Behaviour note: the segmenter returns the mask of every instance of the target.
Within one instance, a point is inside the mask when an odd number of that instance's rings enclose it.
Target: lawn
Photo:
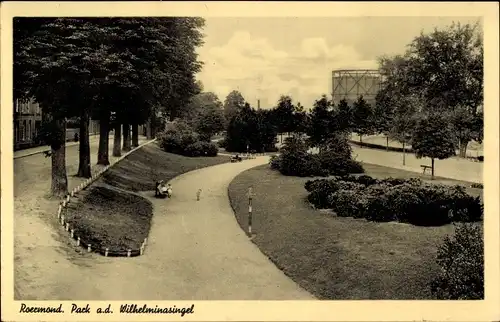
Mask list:
[[[379,223],[358,219],[336,217],[326,212],[314,210],[305,201],[307,194],[303,184],[310,178],[285,177],[265,165],[244,172],[235,178],[229,188],[229,196],[240,226],[246,231],[247,227],[248,203],[246,195],[248,187],[252,185],[255,196],[253,200],[253,230],[256,234],[253,241],[273,262],[298,284],[319,298],[332,300],[387,299],[409,300],[414,299],[431,299],[429,284],[438,268],[435,262],[437,248],[447,234],[452,234],[455,228],[451,225],[436,227],[419,227],[398,223]],[[419,177],[416,173],[368,164],[363,164],[366,174],[376,178],[389,177]],[[451,180],[433,180],[436,182],[460,184]],[[481,189],[468,189],[475,195],[481,194]]]
[[[162,179],[167,181],[185,172],[222,163],[229,162],[229,157],[225,156],[192,158],[163,152],[157,144],[152,143],[131,154],[109,170],[93,185],[88,190],[83,192],[74,206],[68,211],[67,220],[84,242],[90,243],[95,247],[108,248],[112,251],[138,250],[143,240],[148,236],[153,212],[153,207],[150,201],[135,192],[154,190],[155,180]]]
[[[125,190],[136,191],[151,191],[155,189],[155,181],[160,179],[168,181],[181,174],[198,169],[223,163],[230,162],[230,156],[202,157],[187,157],[175,154],[164,152],[156,143],[152,143],[133,153],[105,173],[102,178],[105,183]]]

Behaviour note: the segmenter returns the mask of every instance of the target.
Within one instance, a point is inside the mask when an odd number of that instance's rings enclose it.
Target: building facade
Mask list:
[[[16,100],[14,104],[13,124],[14,134],[14,151],[41,145],[42,143],[37,141],[37,137],[42,125],[43,115],[42,110],[38,103],[34,102],[33,100],[27,101]],[[91,120],[89,126],[89,135],[95,135],[99,134],[99,121],[95,120]],[[68,128],[66,130],[66,139],[69,141],[74,139],[74,134],[80,129]]]
[[[381,81],[381,76],[378,70],[368,69],[352,69],[336,70],[332,71],[332,101],[337,105],[344,98],[351,106],[361,95],[367,103],[373,106],[375,105],[375,98],[381,87],[382,79]]]
[[[14,105],[14,113],[13,117],[14,121],[14,149],[17,150],[24,147],[29,147],[35,144],[35,139],[41,127],[42,121],[42,112],[39,104],[31,100],[29,101],[23,101],[17,100]]]

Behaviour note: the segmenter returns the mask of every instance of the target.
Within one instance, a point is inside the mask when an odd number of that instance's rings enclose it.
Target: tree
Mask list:
[[[306,133],[309,137],[309,144],[313,147],[319,147],[321,151],[322,145],[327,141],[330,135],[331,131],[331,125],[333,121],[332,119],[333,117],[331,109],[331,102],[327,99],[326,95],[322,95],[320,99],[315,101],[314,105],[309,117],[309,126]]]
[[[292,126],[294,130],[295,131],[300,134],[306,132],[308,125],[309,120],[308,119],[308,115],[304,108],[299,101],[295,107],[295,109],[293,115],[293,126]]]
[[[67,193],[67,180],[65,155],[66,118],[72,116],[80,116],[72,101],[72,94],[79,96],[75,87],[76,80],[80,75],[80,71],[72,68],[71,63],[71,44],[65,39],[73,34],[70,28],[66,28],[59,19],[21,18],[14,18],[14,94],[20,98],[33,98],[39,103],[45,114],[43,128],[41,132],[41,140],[51,146],[52,168],[52,175],[51,192],[54,197],[61,197]]]
[[[213,135],[223,130],[225,121],[222,108],[218,106],[209,105],[204,108],[199,117],[196,126],[196,130],[200,135],[200,139],[206,141],[210,141]]]
[[[294,114],[296,110],[296,105],[295,107],[292,101],[292,98],[289,96],[282,95],[279,99],[276,107],[273,109],[274,115],[275,126],[277,127],[278,132],[281,136],[281,141],[283,143],[282,134],[287,132],[289,133],[294,131]]]
[[[465,157],[467,145],[479,131],[475,127],[478,122],[473,120],[477,118],[483,103],[483,42],[479,24],[471,25],[454,24],[441,30],[436,29],[432,32],[427,34],[422,33],[409,44],[408,49],[404,55],[391,58],[384,58],[381,70],[386,78],[385,85],[397,90],[401,96],[419,93],[426,103],[425,107],[437,113],[456,116],[452,129],[456,144],[460,146],[460,156]]]
[[[225,119],[229,123],[232,118],[243,108],[245,104],[245,100],[240,92],[236,90],[232,90],[227,96],[224,102],[223,106]]]
[[[186,120],[191,126],[195,127],[197,122],[205,107],[211,106],[216,107],[223,110],[223,106],[218,97],[215,93],[211,92],[201,92],[193,96],[192,96],[189,102],[184,109],[180,110],[178,116]]]
[[[345,132],[349,132],[351,131],[353,119],[352,110],[348,103],[345,99],[342,99],[339,103],[335,108],[335,114],[336,124],[338,128],[339,131]]]
[[[419,119],[419,112],[422,110],[421,105],[421,99],[416,96],[408,96],[402,98],[394,107],[395,111],[389,131],[389,137],[401,143],[403,147],[403,156],[402,161],[405,166],[405,154],[406,156],[405,146],[411,143],[411,140],[413,132]]]
[[[386,140],[386,147],[388,151],[389,145],[389,138],[394,118],[394,106],[392,101],[388,99],[384,92],[387,89],[383,88],[382,90],[377,93],[375,106],[373,110],[372,119],[373,128],[375,133],[385,134]]]
[[[99,119],[101,128],[97,163],[108,164],[108,137],[111,112],[119,114],[118,119],[125,123],[136,124],[146,117],[157,117],[155,109],[159,106],[169,106],[160,112],[175,115],[176,107],[185,103],[197,90],[195,75],[201,68],[201,64],[197,59],[196,47],[202,44],[202,35],[199,29],[203,26],[204,20],[200,18],[172,18],[88,18],[84,19],[62,18],[20,18],[15,21],[15,95],[25,98],[34,97],[48,116],[45,133],[45,142],[51,145],[53,162],[53,178],[52,193],[57,196],[67,193],[67,181],[64,162],[64,147],[65,118],[79,116],[81,121],[80,175],[88,176],[90,171],[90,150],[88,146],[88,117],[91,113]],[[129,101],[129,104],[116,104]]]
[[[373,112],[371,106],[364,100],[363,96],[360,96],[353,105],[352,117],[352,121],[353,131],[358,134],[360,138],[360,142],[362,143],[362,136],[372,134],[374,133],[374,128],[372,120],[373,120]]]
[[[226,150],[232,152],[263,151],[274,149],[275,147],[277,131],[275,126],[271,120],[273,115],[271,111],[267,110],[254,110],[247,102],[244,107],[230,121],[227,130],[226,143],[227,145]]]
[[[436,114],[430,114],[418,122],[413,133],[411,141],[413,150],[418,158],[425,157],[431,158],[431,171],[432,180],[434,177],[434,161],[436,158],[440,160],[448,158],[455,155],[454,135],[447,119],[441,115]]]

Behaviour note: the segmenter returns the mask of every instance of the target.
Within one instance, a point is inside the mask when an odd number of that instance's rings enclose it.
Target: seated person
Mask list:
[[[167,188],[166,188],[163,180],[161,180],[157,183],[156,190],[156,196],[164,194],[167,190]]]

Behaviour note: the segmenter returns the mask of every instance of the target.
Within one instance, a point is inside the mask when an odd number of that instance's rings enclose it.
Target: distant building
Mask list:
[[[14,113],[13,117],[14,121],[14,149],[16,150],[25,147],[29,147],[35,144],[35,139],[41,127],[42,119],[42,112],[40,106],[32,100],[28,101],[24,101],[16,100],[14,108]]]
[[[343,98],[351,105],[362,95],[366,102],[373,106],[374,106],[376,96],[381,87],[381,76],[378,70],[368,69],[345,69],[343,70],[336,70],[332,71],[332,101],[337,105]]]
[[[32,100],[26,101],[16,100],[14,106],[13,120],[14,130],[14,150],[19,150],[41,145],[42,143],[37,141],[37,136],[42,126],[43,114],[40,105]],[[99,134],[99,121],[95,120],[90,120],[89,127],[89,134]],[[66,140],[74,140],[74,133],[78,132],[79,128],[66,128]]]

